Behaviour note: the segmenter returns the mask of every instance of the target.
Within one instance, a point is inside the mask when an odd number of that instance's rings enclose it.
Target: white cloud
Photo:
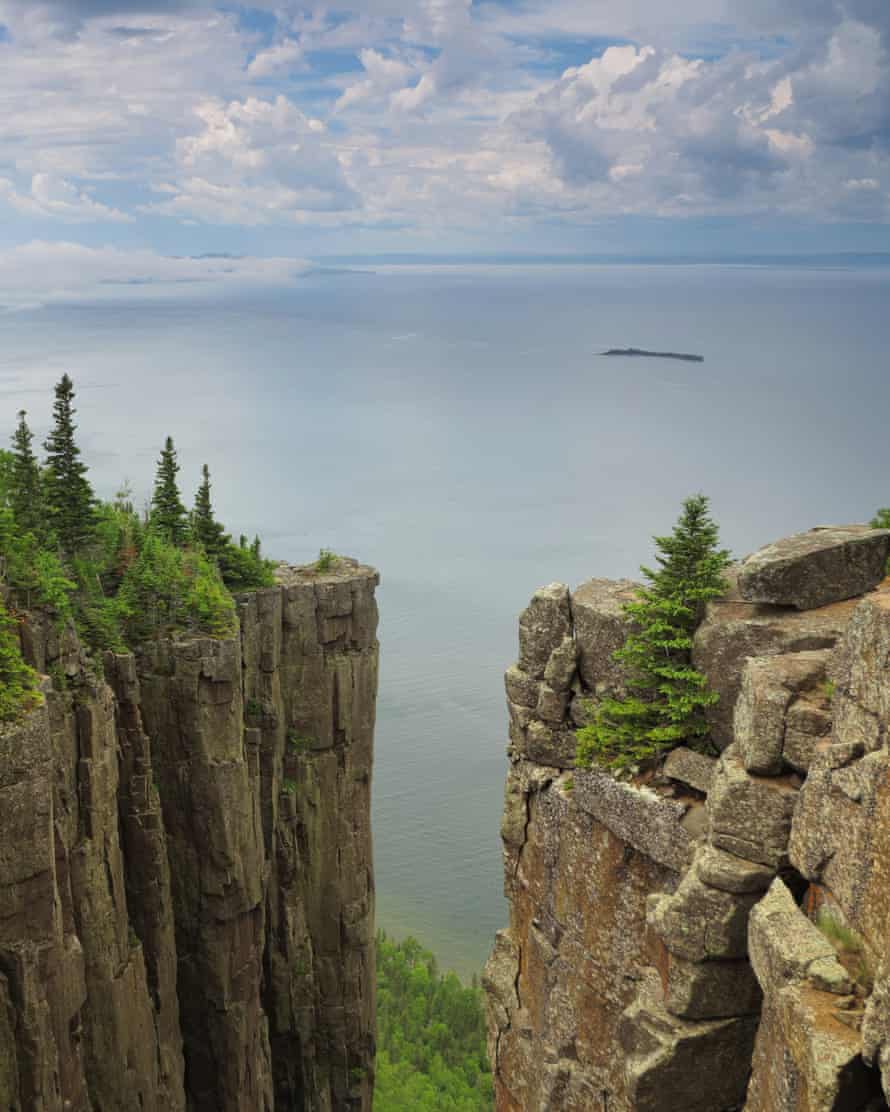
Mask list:
[[[37,173],[32,176],[29,193],[19,192],[10,180],[0,177],[0,202],[5,202],[19,212],[30,217],[41,217],[55,219],[66,223],[111,222],[131,222],[133,218],[118,210],[95,201],[84,190],[79,190],[69,182],[46,173]]]
[[[413,78],[417,70],[416,65],[398,58],[387,57],[370,47],[359,50],[358,56],[363,68],[365,77],[350,81],[335,105],[335,110],[340,111],[362,102],[374,100],[401,89]]]
[[[626,212],[659,215],[785,213],[819,219],[887,220],[890,167],[890,5],[871,0],[674,0],[526,0],[508,5],[480,0],[366,0],[310,8],[293,0],[259,0],[270,19],[257,31],[216,0],[0,0],[0,22],[9,29],[0,44],[0,202],[34,221],[80,223],[158,217],[219,225],[329,227],[365,224],[441,234],[450,229],[498,230],[556,220],[584,222]],[[553,61],[588,41],[588,60],[559,70]],[[595,47],[594,35],[615,44]]]
[[[177,147],[178,175],[165,189],[170,198],[154,206],[155,211],[218,223],[261,224],[279,222],[303,223],[310,215],[353,210],[358,201],[346,180],[334,145],[328,143],[324,122],[306,115],[281,94],[273,102],[254,97],[226,104],[206,100],[194,110],[203,127],[198,133],[179,140]]]
[[[242,291],[286,286],[311,267],[303,260],[289,258],[167,257],[148,250],[123,250],[111,247],[91,248],[74,243],[33,241],[24,245],[0,250],[0,307],[9,310],[33,308],[54,303],[135,300],[171,297],[202,297],[226,291]]]
[[[251,78],[263,78],[272,76],[284,70],[291,70],[303,63],[304,59],[304,51],[301,43],[295,39],[286,39],[258,53],[248,66],[247,73]]]

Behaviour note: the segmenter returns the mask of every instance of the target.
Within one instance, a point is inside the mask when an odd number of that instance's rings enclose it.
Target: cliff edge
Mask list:
[[[611,656],[628,632],[621,606],[634,589],[629,581],[591,580],[572,592],[559,583],[539,590],[519,620],[519,661],[505,673],[511,739],[502,834],[510,924],[498,936],[484,975],[497,1112],[562,1109],[589,1112],[821,1112],[883,1109],[890,1090],[890,755],[890,581],[881,582],[890,534],[855,528],[812,531],[763,550],[733,571],[727,596],[711,604],[695,638],[694,661],[721,697],[710,721],[718,759],[675,749],[661,767],[622,783],[603,771],[574,769],[574,730],[584,722],[590,698],[622,691],[622,677]]]
[[[44,614],[27,614],[21,633],[24,656],[44,677],[45,703],[19,725],[0,732],[0,1105],[5,1112],[223,1110],[370,1110],[373,1084],[375,991],[370,793],[378,659],[375,570],[344,559],[330,573],[281,567],[277,585],[238,596],[239,633],[229,638],[181,637],[148,643],[132,654],[106,654],[99,668],[85,658],[73,633],[58,630]]]

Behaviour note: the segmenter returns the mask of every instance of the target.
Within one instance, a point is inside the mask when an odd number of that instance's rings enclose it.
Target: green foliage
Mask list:
[[[79,636],[89,650],[100,653],[105,651],[124,652],[127,648],[123,635],[121,606],[117,597],[106,596],[103,592],[100,580],[94,566],[85,561],[80,563],[77,569],[79,589],[74,597],[74,620]]]
[[[158,462],[152,504],[151,522],[156,531],[173,545],[183,545],[187,534],[187,513],[181,499],[176,478],[180,468],[173,440],[168,436]]]
[[[77,553],[91,538],[94,521],[94,498],[92,489],[86,477],[87,469],[80,459],[80,449],[76,446],[73,402],[74,394],[72,380],[65,374],[55,388],[54,426],[45,443],[47,469],[44,499],[48,530],[54,533],[64,553],[70,557]]]
[[[23,409],[18,415],[19,421],[13,437],[12,465],[8,492],[9,504],[15,516],[19,528],[26,532],[39,533],[43,527],[43,510],[40,472],[37,459],[32,447],[33,436],[26,422],[26,413]]]
[[[862,948],[862,944],[857,934],[841,922],[828,908],[823,906],[819,910],[816,917],[816,924],[819,929],[836,949],[841,949],[852,952],[859,952]]]
[[[317,560],[314,566],[316,571],[322,573],[330,571],[337,565],[339,558],[333,551],[325,549],[321,549]]]
[[[168,437],[158,462],[151,519],[142,519],[135,511],[127,485],[109,502],[96,503],[75,440],[73,383],[66,374],[55,388],[54,426],[46,441],[47,467],[41,472],[32,448],[33,438],[22,410],[12,437],[13,451],[0,450],[0,581],[17,607],[24,609],[39,605],[52,611],[61,627],[74,622],[84,645],[98,655],[104,650],[121,651],[143,638],[182,632],[229,636],[236,628],[234,601],[229,591],[274,585],[274,565],[263,558],[259,538],[234,545],[211,511],[209,470],[205,466],[190,529],[176,483],[179,466],[173,441]]]
[[[864,951],[862,940],[858,934],[847,926],[828,908],[824,906],[818,910],[815,922],[817,927],[837,951],[839,960],[858,985],[866,994],[872,991],[874,979],[873,972]]]
[[[14,723],[42,702],[42,697],[37,688],[38,678],[36,672],[24,663],[14,623],[0,598],[0,724]]]
[[[6,450],[0,449],[0,509],[8,506],[13,481],[14,457],[12,452]]]
[[[124,575],[117,598],[127,640],[133,642],[182,630],[214,636],[227,636],[233,632],[235,625],[234,603],[220,579],[218,571],[199,550],[181,550],[151,528],[144,538],[141,550]]]
[[[870,522],[871,527],[881,529],[890,529],[890,508],[882,508],[877,511],[875,516]],[[888,559],[886,570],[887,575],[890,576],[890,559]]]
[[[313,747],[312,739],[301,735],[294,729],[292,728],[287,731],[286,739],[289,746],[295,753],[300,754],[306,753],[311,751]]]
[[[237,592],[275,585],[273,562],[264,559],[261,554],[258,539],[249,547],[246,538],[242,536],[238,545],[227,543],[218,554],[218,564],[225,585],[233,592]]]
[[[614,655],[626,671],[628,692],[626,698],[606,698],[596,706],[592,722],[577,732],[577,759],[582,768],[595,762],[617,770],[635,766],[683,743],[697,749],[705,747],[708,727],[704,711],[718,700],[702,674],[691,665],[692,638],[707,601],[724,593],[723,571],[730,561],[728,552],[718,548],[718,528],[708,514],[708,499],[699,494],[685,500],[681,516],[671,536],[655,537],[658,569],[640,568],[649,585],[637,589],[636,601],[625,604],[624,611],[635,623],[624,645]]]
[[[874,517],[870,522],[871,528],[882,529],[890,529],[890,508],[882,508],[877,511]]]
[[[377,936],[378,1043],[374,1112],[482,1112],[493,1108],[493,1089],[486,1053],[485,1026],[480,989],[464,987],[454,974],[439,975],[434,957],[411,937],[397,944],[380,931]]]
[[[231,541],[230,536],[225,533],[224,526],[215,520],[211,498],[211,487],[209,469],[205,463],[202,469],[202,482],[197,491],[191,521],[193,539],[203,547],[206,554],[213,559],[218,559]]]
[[[285,792],[292,794],[296,792],[298,785],[293,779],[288,778],[284,778],[282,782],[282,787]]]
[[[823,682],[822,688],[824,697],[828,703],[832,702],[836,689],[836,685],[834,681],[828,679]]]
[[[19,533],[12,510],[0,508],[0,577],[11,589],[18,605],[26,609],[35,604],[40,604],[52,610],[61,625],[73,618],[71,594],[77,586],[68,575],[56,550],[41,548],[35,533]]]

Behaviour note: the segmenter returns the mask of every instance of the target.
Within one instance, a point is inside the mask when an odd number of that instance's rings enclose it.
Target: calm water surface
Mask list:
[[[169,432],[178,444],[189,498],[205,461],[210,464],[219,514],[237,531],[262,534],[269,554],[296,562],[312,559],[324,545],[380,567],[382,661],[374,797],[379,924],[396,933],[414,933],[465,976],[481,966],[495,930],[506,923],[498,829],[506,764],[502,671],[516,654],[516,616],[540,583],[632,574],[651,555],[650,535],[669,530],[684,496],[700,489],[710,495],[727,544],[739,554],[787,532],[819,523],[863,520],[890,500],[886,444],[890,394],[890,269],[609,266],[385,268],[375,273],[310,277],[285,295],[238,303],[64,308],[0,316],[0,422],[9,431],[23,406],[42,439],[49,418],[51,386],[66,369],[76,379],[83,449],[99,492],[109,496],[125,477],[146,498],[161,441]],[[594,358],[610,345],[701,352],[705,364]]]

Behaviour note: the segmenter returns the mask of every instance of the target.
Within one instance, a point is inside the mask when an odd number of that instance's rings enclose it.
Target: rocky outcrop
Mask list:
[[[369,823],[370,784],[377,669],[375,571],[342,560],[330,574],[283,568],[278,586],[246,595],[239,602],[240,635],[229,639],[181,638],[149,644],[134,655],[105,654],[104,677],[86,663],[73,640],[37,614],[23,627],[23,648],[36,667],[55,678],[45,683],[46,702],[20,726],[0,732],[0,1108],[15,1110],[113,1110],[370,1109],[374,1051],[373,875]]]
[[[594,580],[573,592],[551,585],[547,598],[558,601],[558,616],[549,628],[539,602],[534,623],[525,623],[525,651],[507,675],[510,765],[502,833],[510,919],[487,968],[490,1043],[498,1111],[578,1109],[726,1112],[805,1112],[883,1108],[890,1089],[890,775],[890,584],[873,591],[889,538],[886,534],[847,529],[779,542],[756,566],[762,582],[798,584],[781,602],[745,600],[745,570],[731,573],[726,597],[709,605],[693,645],[695,660],[721,698],[711,719],[719,760],[681,749],[628,784],[598,771],[573,770],[572,733],[586,719],[591,701],[623,686],[611,654],[628,629],[620,604],[633,586]],[[540,692],[552,654],[571,659],[571,637],[579,667],[561,691],[562,718],[542,715]],[[543,752],[536,743],[545,726],[553,741]],[[534,657],[538,675],[523,667]]]
[[[748,601],[795,607],[800,610],[808,610],[860,595],[874,588],[883,579],[890,549],[890,531],[873,529],[863,525],[818,528],[778,541],[759,550],[744,560],[739,571],[739,588],[742,598]]]

